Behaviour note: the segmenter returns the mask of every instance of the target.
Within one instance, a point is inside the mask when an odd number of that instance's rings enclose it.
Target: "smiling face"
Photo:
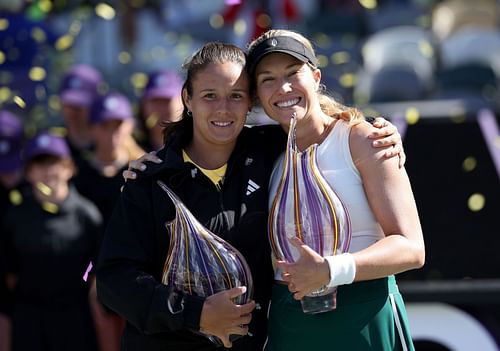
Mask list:
[[[305,63],[289,55],[281,53],[273,53],[265,56],[258,64],[255,73],[257,95],[263,108],[270,118],[278,122],[285,127],[289,126],[291,116],[295,113],[299,122],[307,119],[320,108],[316,91],[317,91],[321,77],[321,72],[317,69],[313,70]]]
[[[187,108],[193,113],[193,146],[205,148],[215,146],[234,147],[236,140],[244,125],[247,113],[251,107],[251,101],[249,93],[249,83],[247,75],[240,64],[226,61],[222,63],[210,63],[203,69],[197,72],[192,82],[192,93],[189,97],[187,90],[183,89],[183,97]]]

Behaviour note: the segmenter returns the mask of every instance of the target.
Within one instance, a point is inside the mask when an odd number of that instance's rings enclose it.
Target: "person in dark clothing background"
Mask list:
[[[93,202],[99,209],[106,224],[110,216],[123,184],[122,171],[127,168],[129,160],[129,152],[125,144],[133,128],[133,114],[131,105],[127,97],[119,93],[113,92],[96,99],[92,105],[90,117],[90,132],[94,149],[87,156],[79,166],[78,172],[73,181],[79,192]],[[134,158],[139,156],[134,154]]]
[[[142,93],[139,103],[138,124],[139,128],[135,128],[134,135],[138,140],[140,144],[147,152],[157,150],[163,146],[163,129],[165,123],[174,122],[180,119],[182,112],[182,101],[181,97],[182,83],[182,79],[177,72],[170,70],[160,70],[149,73],[147,83]]]
[[[7,286],[13,292],[14,300],[12,316],[12,332],[13,350],[51,350],[96,350],[96,339],[90,312],[88,299],[89,285],[81,279],[89,261],[96,259],[98,236],[101,230],[101,217],[98,210],[91,202],[80,195],[69,182],[74,173],[74,167],[67,144],[63,138],[46,132],[42,132],[29,141],[24,149],[25,175],[30,185],[30,191],[17,206],[10,207],[3,219],[0,248],[1,256],[6,260]]]
[[[4,215],[9,207],[22,201],[22,194],[24,186],[23,178],[21,152],[24,139],[23,127],[21,118],[7,110],[0,110],[0,224]],[[10,338],[11,328],[10,317],[12,306],[12,295],[6,286],[4,257],[0,255],[0,351],[10,351]],[[0,226],[0,233],[4,231]]]
[[[90,65],[84,64],[75,64],[68,69],[62,78],[59,90],[59,98],[61,102],[61,112],[66,132],[66,139],[72,155],[73,161],[78,167],[82,158],[85,158],[91,150],[93,146],[92,138],[90,130],[90,110],[93,102],[99,95],[99,91],[105,84],[101,74],[97,69]]]
[[[122,171],[126,169],[131,156],[129,144],[133,127],[133,111],[129,100],[125,95],[115,92],[111,92],[94,100],[91,108],[90,121],[90,131],[94,148],[79,165],[78,174],[74,177],[73,181],[79,192],[90,200],[98,207],[103,219],[103,229],[107,224],[120,193],[120,189],[123,184]],[[89,278],[92,286],[91,293],[92,312],[96,323],[101,351],[115,351],[119,349],[120,338],[124,327],[124,320],[115,314],[102,308],[101,304],[97,300],[93,275]],[[133,159],[144,153],[141,149],[138,154],[134,154]]]

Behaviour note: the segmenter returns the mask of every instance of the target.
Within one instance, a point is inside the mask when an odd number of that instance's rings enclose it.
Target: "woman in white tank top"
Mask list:
[[[266,351],[315,349],[364,350],[413,350],[403,301],[398,291],[394,274],[421,267],[425,259],[423,235],[409,180],[405,170],[399,167],[397,159],[384,157],[385,150],[374,150],[366,138],[373,128],[357,110],[348,108],[319,93],[321,74],[310,42],[300,34],[286,30],[270,30],[250,44],[248,66],[260,102],[267,115],[281,124],[288,131],[292,116],[296,117],[296,143],[298,150],[303,152],[315,144],[319,145],[317,149],[318,167],[346,207],[352,230],[352,240],[349,252],[323,257],[296,238],[290,240],[301,256],[294,262],[278,261],[275,278],[278,284],[274,287],[269,317],[269,333]],[[336,310],[315,315],[304,314],[299,301],[311,293],[338,286]],[[276,166],[270,185],[271,203],[281,174],[282,159]]]

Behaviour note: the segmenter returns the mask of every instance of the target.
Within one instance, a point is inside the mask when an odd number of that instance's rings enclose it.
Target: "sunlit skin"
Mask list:
[[[375,128],[368,123],[360,123],[353,126],[350,132],[349,144],[353,162],[360,174],[365,192],[376,219],[385,233],[385,237],[372,245],[354,254],[356,265],[355,281],[375,279],[421,267],[425,259],[423,237],[416,208],[408,178],[404,169],[398,167],[398,160],[394,158],[385,158],[385,148],[373,149],[369,136]],[[256,70],[257,91],[258,97],[266,113],[288,130],[290,119],[294,113],[297,117],[297,144],[300,149],[304,149],[315,143],[320,144],[337,121],[322,111],[317,96],[317,92],[321,78],[320,70],[311,67],[289,55],[278,53],[273,53],[264,57],[259,63]],[[287,282],[295,299],[300,300],[306,295],[329,282],[329,269],[325,259],[301,242],[296,240],[291,243],[302,253],[300,259],[293,263],[278,261],[277,265],[283,272],[283,280]]]
[[[163,122],[173,122],[178,121],[181,117],[182,109],[183,109],[181,96],[170,98],[151,98],[143,100],[142,105],[144,122],[151,141],[154,145],[156,149],[163,145],[163,128],[161,124]]]
[[[313,82],[315,89],[318,88],[321,78],[321,70],[314,70],[312,76],[310,67],[288,55],[282,54],[272,54],[263,58],[257,67],[256,78],[258,89],[258,97],[267,114],[281,125],[287,132],[292,114],[296,112],[299,120],[308,120],[313,112],[321,115],[323,123],[327,124],[331,122],[331,118],[323,114],[316,103],[308,103],[307,101],[317,101],[317,96],[306,89],[307,82]],[[401,137],[393,125],[386,126],[387,121],[381,119],[373,124],[380,129],[376,129],[367,137],[374,140],[373,147],[384,147],[395,143],[400,147],[386,149],[385,157],[391,157],[399,154],[399,167],[404,166],[405,156],[401,144]],[[324,125],[299,121],[299,149],[305,139],[303,135],[309,135],[313,139],[317,132],[321,133]],[[130,162],[130,168],[144,170],[146,166],[143,162],[150,161],[157,163],[161,163],[160,159],[153,154],[146,154],[139,159]],[[281,107],[273,104],[281,99],[287,100],[289,90],[292,97],[299,98],[299,102],[290,107]],[[199,82],[208,85],[205,77],[218,80],[219,76],[213,77],[206,73],[198,78]],[[122,173],[125,179],[136,179],[136,173],[129,170]],[[281,65],[273,66],[274,61],[286,62],[281,69]],[[213,169],[218,168],[222,164],[217,164],[209,168]],[[185,101],[188,101],[186,91],[184,94]],[[315,128],[316,132],[311,132],[310,128]],[[204,164],[198,160],[194,159],[200,165]],[[304,145],[309,145],[309,141],[305,141]],[[230,65],[238,67],[235,63]],[[242,69],[236,68],[240,73]],[[249,88],[245,88],[246,93]]]
[[[81,106],[66,104],[62,104],[62,114],[66,128],[68,133],[68,137],[71,143],[76,146],[82,148],[87,147],[90,143],[91,138],[90,133],[90,129],[88,117],[89,109],[85,107]]]
[[[237,135],[241,130],[245,121],[245,115],[250,106],[250,100],[248,96],[243,99],[242,93],[248,94],[248,85],[247,78],[237,64],[229,63],[225,64],[214,64],[201,71],[197,71],[191,81],[194,90],[192,96],[188,96],[187,91],[183,90],[183,98],[187,107],[192,113],[194,124],[194,140],[187,148],[188,153],[195,163],[204,168],[214,169],[223,165],[228,159],[234,147]],[[200,330],[220,337],[226,347],[230,346],[227,328],[221,333],[221,316],[233,313],[236,327],[228,333],[245,335],[248,331],[241,327],[250,321],[236,320],[246,316],[255,307],[255,303],[245,305],[238,313],[231,312],[235,307],[228,303],[228,299],[239,295],[244,291],[236,291],[240,287],[213,295],[205,300],[200,320]],[[308,118],[314,112],[323,112],[315,107],[316,103],[310,103],[316,96],[308,82],[313,82],[317,90],[321,76],[319,70],[312,73],[311,69],[301,63],[293,62],[295,69],[304,66],[308,71],[301,72],[303,82],[298,94],[302,98],[292,109],[278,104],[273,114],[275,119],[282,122],[279,118],[284,118],[284,130],[288,129],[290,117],[293,112],[301,113],[299,119]],[[147,166],[143,162],[147,159],[160,164],[162,160],[152,154],[146,154],[138,160],[130,163],[131,168],[144,170]],[[124,177],[134,179],[136,175],[131,171],[124,171]],[[239,90],[235,88],[240,80],[245,82]],[[394,130],[386,130],[381,135],[393,134]],[[325,115],[325,124],[332,121],[331,117]],[[322,257],[318,257],[316,268],[320,266]],[[308,286],[301,289],[299,293],[307,292]],[[315,127],[317,132],[324,129],[319,125]],[[240,100],[245,100],[245,104],[235,103]],[[291,78],[287,78],[293,84],[297,85]],[[262,103],[264,95],[259,95]],[[234,119],[235,123],[225,123]],[[246,109],[242,109],[242,105],[247,105]],[[367,143],[372,143],[366,136]],[[290,71],[286,75],[293,75]],[[321,274],[319,280],[324,279]],[[313,290],[318,289],[315,285]],[[396,141],[400,141],[399,136]]]
[[[270,118],[278,122],[287,131],[292,115],[296,114],[297,120],[297,138],[299,149],[306,145],[323,131],[325,126],[329,125],[332,121],[330,117],[323,113],[318,102],[317,91],[321,78],[321,72],[317,69],[312,70],[308,65],[286,54],[277,53],[265,56],[260,62],[256,71],[257,92],[260,103]],[[312,115],[322,116],[313,120]]]
[[[251,107],[251,101],[249,93],[249,82],[246,74],[240,65],[230,62],[209,64],[204,70],[197,73],[193,81],[193,91],[192,96],[188,96],[187,90],[183,90],[183,97],[187,107],[192,112],[194,127],[193,138],[186,151],[194,161],[201,166],[210,169],[215,169],[226,163],[236,143],[236,139],[243,128],[246,120],[246,115]]]

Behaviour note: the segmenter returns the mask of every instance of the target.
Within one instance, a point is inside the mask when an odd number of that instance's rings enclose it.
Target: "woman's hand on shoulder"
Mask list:
[[[373,139],[372,146],[376,148],[385,148],[385,157],[390,158],[395,156],[399,156],[399,168],[401,168],[405,165],[406,157],[404,150],[401,136],[396,126],[389,121],[382,117],[376,117],[372,124],[375,128],[368,136],[368,138]]]
[[[218,337],[223,343],[226,348],[233,346],[230,340],[230,334],[245,335],[248,333],[248,325],[252,318],[251,313],[256,305],[254,300],[242,305],[235,304],[232,299],[236,298],[246,292],[246,287],[238,287],[223,291],[207,297],[203,305],[200,321],[200,332]]]
[[[370,160],[373,167],[375,161],[376,163],[386,161],[389,163],[395,163],[399,165],[399,160],[394,157],[390,157],[386,156],[391,153],[394,147],[393,145],[387,142],[379,142],[389,137],[383,137],[383,139],[373,140],[373,136],[377,135],[380,137],[380,128],[368,122],[361,122],[352,126],[349,138],[349,144],[353,161],[359,171],[362,171],[361,167],[366,166]],[[378,141],[376,148],[373,143]]]
[[[133,180],[137,178],[137,171],[144,171],[147,167],[145,163],[148,161],[153,162],[158,164],[164,161],[156,156],[156,151],[149,152],[151,153],[146,153],[136,160],[130,161],[128,169],[123,171],[122,175],[125,181],[129,180]]]

